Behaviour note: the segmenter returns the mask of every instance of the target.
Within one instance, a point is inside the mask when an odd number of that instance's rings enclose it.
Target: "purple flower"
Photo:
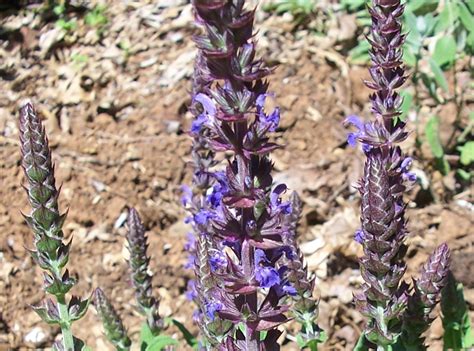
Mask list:
[[[211,211],[204,209],[200,209],[199,212],[196,213],[193,218],[194,218],[195,223],[200,224],[198,225],[203,225],[207,224],[208,221],[214,217],[213,213]]]
[[[202,106],[206,114],[213,117],[216,115],[216,107],[214,102],[206,95],[202,93],[200,93],[195,96],[194,101],[195,101],[199,102]]]
[[[187,260],[185,264],[184,263],[184,268],[187,269],[191,269],[193,268],[195,264],[195,260],[196,258],[194,253],[190,253],[187,258]]]
[[[354,234],[354,239],[357,243],[362,244],[364,239],[364,232],[360,229],[358,229]]]
[[[260,94],[256,100],[256,106],[258,118],[263,130],[264,129],[267,129],[272,132],[274,132],[278,126],[280,121],[280,108],[278,107],[274,109],[272,113],[266,114],[264,110],[264,106],[267,96],[273,96],[270,94]]]
[[[198,134],[201,130],[203,126],[204,125],[208,122],[208,118],[206,114],[200,114],[198,117],[193,120],[191,127],[191,132],[195,134]]]
[[[205,312],[210,321],[214,321],[216,313],[220,311],[224,307],[222,303],[212,298],[209,298],[205,303]]]
[[[193,0],[193,7],[198,22],[202,27],[202,33],[194,38],[199,50],[194,71],[204,73],[197,78],[211,77],[202,88],[194,89],[193,106],[197,129],[201,122],[198,117],[200,113],[206,115],[205,129],[199,133],[203,147],[215,154],[222,153],[220,159],[226,159],[224,172],[216,172],[206,187],[194,184],[205,198],[198,198],[202,208],[194,212],[194,224],[198,231],[206,230],[209,235],[198,237],[196,273],[200,307],[204,313],[203,320],[214,318],[215,312],[223,308],[219,316],[219,323],[231,325],[217,333],[203,324],[203,332],[212,348],[217,348],[225,337],[232,338],[238,334],[236,326],[241,322],[245,324],[248,331],[242,340],[234,340],[239,344],[244,340],[246,349],[277,349],[276,338],[270,337],[277,326],[287,320],[285,313],[289,307],[275,293],[280,284],[282,291],[292,292],[291,288],[282,283],[282,277],[278,269],[285,263],[282,253],[277,250],[285,245],[286,219],[292,210],[291,204],[282,201],[280,196],[287,188],[283,184],[270,191],[273,183],[272,168],[269,153],[278,147],[268,134],[276,129],[280,120],[280,112],[278,108],[267,114],[264,107],[266,98],[270,95],[266,78],[273,70],[265,66],[265,60],[257,59],[253,30],[254,10],[245,10],[245,1],[230,2],[224,1]],[[263,341],[260,335],[262,330],[270,331]],[[217,291],[219,296],[209,300],[210,293]],[[226,252],[214,252],[226,246]],[[233,260],[228,260],[227,254],[232,255]]]
[[[191,232],[190,232],[188,233],[187,234],[187,240],[184,246],[184,249],[187,251],[195,251],[196,245],[196,239],[195,235]]]
[[[270,266],[256,266],[255,271],[255,277],[258,282],[259,282],[259,286],[263,288],[269,288],[276,285],[280,284],[280,277],[277,270],[274,268]]]
[[[187,206],[192,203],[193,194],[192,190],[189,186],[185,185],[182,185],[181,188],[182,195],[181,197],[181,201],[182,205],[186,207]]]
[[[277,212],[281,212],[286,215],[291,213],[292,209],[291,208],[291,204],[288,200],[288,202],[282,202],[280,195],[286,191],[287,189],[286,185],[282,184],[276,186],[273,190],[270,195],[270,205],[272,209],[272,211]]]
[[[210,254],[209,262],[211,269],[212,272],[214,272],[222,270],[226,268],[227,266],[227,259],[226,255],[222,251],[216,250],[212,250]]]
[[[344,121],[344,125],[348,126],[350,125],[354,126],[357,130],[357,132],[352,132],[347,134],[347,141],[350,147],[356,147],[358,141],[362,139],[367,136],[366,131],[368,130],[372,130],[372,127],[370,123],[365,123],[361,120],[359,116],[353,115],[349,115]],[[365,142],[361,142],[362,146],[364,152],[368,152],[370,150],[371,146]]]
[[[185,293],[186,298],[190,301],[194,301],[197,297],[197,293],[196,289],[195,282],[194,280],[189,280],[187,284],[187,289]]]
[[[417,178],[416,174],[410,171],[411,166],[414,160],[410,157],[406,157],[402,162],[400,166],[400,169],[403,179],[411,183],[412,183],[416,182]]]
[[[280,284],[281,279],[278,271],[274,267],[270,266],[270,262],[266,256],[264,251],[258,248],[255,252],[255,279],[260,283],[260,287],[267,288]]]
[[[217,208],[220,204],[227,190],[226,187],[219,183],[212,186],[209,193],[206,198],[207,202],[214,208]]]

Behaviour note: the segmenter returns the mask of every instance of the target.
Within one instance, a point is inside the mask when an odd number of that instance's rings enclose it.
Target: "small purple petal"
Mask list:
[[[287,284],[283,285],[282,290],[287,294],[291,296],[295,296],[297,293],[296,289],[289,283],[285,283]]]
[[[413,159],[410,157],[406,157],[402,162],[400,168],[401,166],[402,171],[407,171],[411,166],[413,162]]]
[[[357,243],[362,244],[364,239],[364,232],[360,229],[359,229],[355,232],[354,237],[354,239]]]
[[[343,121],[344,125],[352,125],[354,126],[360,131],[364,129],[364,124],[360,117],[356,115],[350,115]]]
[[[347,142],[349,146],[354,147],[355,147],[357,143],[357,139],[358,135],[355,133],[351,133],[353,132],[349,133],[348,132],[347,138]]]
[[[255,272],[255,277],[256,279],[259,283],[260,287],[267,288],[269,288],[280,283],[280,277],[276,269],[272,267],[260,266],[261,267],[256,267]]]
[[[181,188],[182,193],[181,202],[183,206],[186,206],[192,202],[193,193],[191,188],[190,187],[186,185],[182,185]]]
[[[186,298],[190,301],[194,301],[197,297],[197,293],[194,280],[189,280],[187,284],[187,290],[185,294]]]
[[[203,107],[206,113],[210,115],[211,116],[215,116],[216,112],[216,110],[215,103],[206,95],[202,93],[200,93],[195,96],[194,100],[200,103]]]
[[[218,271],[226,268],[227,266],[227,259],[226,255],[222,252],[217,250],[213,250],[210,254],[209,262],[211,269],[212,272]]]
[[[209,219],[213,218],[213,214],[209,211],[204,209],[202,209],[194,215],[194,219],[195,223],[203,225],[207,223]]]
[[[212,321],[214,321],[216,312],[218,312],[223,308],[223,304],[220,302],[212,299],[205,302],[205,309],[207,317]]]
[[[267,263],[269,262],[264,251],[261,249],[256,249],[254,253],[254,258],[256,266],[262,262],[266,262]]]
[[[207,122],[208,122],[208,117],[204,114],[200,114],[197,118],[193,120],[191,127],[191,132],[194,134],[198,134],[201,130],[203,125]]]

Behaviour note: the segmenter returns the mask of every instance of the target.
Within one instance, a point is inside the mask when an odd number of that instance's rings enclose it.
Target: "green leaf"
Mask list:
[[[468,7],[471,13],[473,13],[474,11],[474,1],[470,0],[467,3],[467,7]]]
[[[474,32],[474,15],[470,12],[468,7],[463,2],[459,1],[457,4],[457,8],[459,13],[459,17],[461,22],[466,29],[470,32]]]
[[[60,5],[58,5],[54,6],[53,11],[53,12],[55,15],[59,16],[65,13],[66,8],[64,4]]]
[[[471,49],[469,50],[473,50],[474,48],[474,31],[473,31],[471,32],[470,32],[466,39],[466,45]]]
[[[417,58],[416,57],[416,52],[411,45],[407,42],[405,44],[403,58],[404,61],[408,66],[413,67],[416,65]]]
[[[178,345],[178,341],[169,336],[165,335],[159,335],[155,337],[154,337],[148,345],[145,350],[146,351],[159,351],[163,350],[166,346],[174,345]]]
[[[461,168],[457,170],[456,173],[461,179],[465,181],[469,181],[471,179],[472,175],[471,173]]]
[[[369,61],[369,56],[368,52],[370,47],[370,45],[366,40],[362,40],[357,46],[350,50],[349,54],[351,63],[356,64],[363,64]]]
[[[365,335],[366,334],[362,333],[359,338],[357,343],[354,348],[353,351],[368,351],[369,349],[367,345],[366,344],[366,340]]]
[[[439,0],[411,0],[406,2],[407,7],[407,11],[408,11],[412,12],[418,15],[423,15],[429,13],[431,13],[435,11]]]
[[[197,347],[198,343],[197,339],[195,338],[183,324],[178,321],[174,319],[172,319],[172,322],[181,332],[188,345],[194,348]]]
[[[425,86],[428,91],[430,95],[436,102],[440,104],[444,101],[438,96],[437,91],[438,84],[435,78],[431,76],[429,76],[425,73],[420,71],[419,76],[419,77]]]
[[[460,152],[460,161],[463,165],[467,166],[471,163],[474,162],[474,141],[471,141],[467,142],[463,145],[457,148]]]
[[[441,158],[445,155],[439,137],[439,120],[437,116],[432,116],[429,120],[425,128],[425,132],[428,143],[430,147],[435,158]]]
[[[435,44],[434,51],[432,55],[432,59],[440,66],[451,64],[455,61],[456,55],[456,51],[457,47],[455,39],[452,35],[447,35],[439,38]]]
[[[151,343],[155,336],[153,334],[147,323],[143,323],[140,333],[140,338],[141,342],[147,345]]]
[[[469,310],[464,298],[463,287],[462,283],[457,283],[452,274],[450,273],[448,277],[447,284],[442,291],[441,305],[442,315],[442,321],[444,329],[444,345],[443,349],[457,350],[466,349],[474,346],[474,337],[472,333],[471,325],[469,315]]]
[[[435,26],[435,33],[439,33],[451,27],[453,27],[455,20],[458,16],[458,7],[452,2],[447,2],[444,7],[440,14],[437,17],[437,22]]]
[[[75,351],[92,351],[92,348],[91,348],[85,344],[86,343],[82,340],[73,336],[74,348]]]
[[[400,94],[403,99],[403,101],[401,107],[401,112],[402,112],[399,118],[403,121],[405,120],[411,107],[413,100],[413,95],[407,91],[405,90],[404,90],[400,92]]]
[[[447,92],[448,90],[448,84],[445,76],[439,65],[432,59],[430,57],[429,62],[430,66],[436,82],[443,90]]]
[[[342,7],[347,9],[351,12],[359,10],[363,8],[366,2],[366,0],[342,0],[341,3]]]

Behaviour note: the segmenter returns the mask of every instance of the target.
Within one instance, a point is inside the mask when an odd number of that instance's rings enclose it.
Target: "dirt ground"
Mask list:
[[[17,126],[19,102],[30,97],[44,119],[56,165],[56,180],[63,185],[60,201],[63,210],[70,209],[64,232],[74,237],[69,268],[80,281],[73,292],[85,297],[99,285],[114,303],[134,340],[139,336],[140,318],[134,307],[132,290],[127,269],[124,220],[128,206],[135,206],[142,216],[149,235],[152,272],[156,295],[161,299],[161,314],[171,315],[197,333],[190,317],[194,307],[183,296],[192,273],[183,268],[186,258],[183,246],[189,228],[183,223],[184,213],[179,202],[181,184],[190,182],[189,152],[190,140],[186,133],[190,126],[189,101],[190,78],[195,50],[190,36],[197,31],[192,22],[191,6],[184,0],[142,1],[129,2],[109,1],[107,12],[109,23],[101,37],[96,29],[82,24],[80,11],[78,28],[64,37],[52,22],[45,22],[31,10],[0,12],[0,180],[0,350],[42,349],[51,343],[59,331],[44,324],[28,305],[38,303],[43,296],[41,272],[24,249],[31,246],[32,237],[20,212],[29,210],[23,189]],[[344,350],[353,348],[364,322],[352,303],[352,292],[362,283],[356,265],[361,248],[351,238],[358,226],[359,198],[353,186],[361,174],[363,160],[360,150],[347,148],[342,121],[349,113],[369,117],[368,91],[361,82],[367,75],[365,67],[353,66],[334,47],[341,44],[340,33],[355,36],[355,30],[347,34],[347,22],[352,18],[339,18],[335,26],[340,32],[324,38],[302,29],[294,32],[291,19],[257,11],[259,52],[270,65],[279,64],[269,86],[282,110],[282,123],[274,138],[286,147],[272,154],[276,170],[275,179],[300,193],[304,201],[304,214],[300,229],[300,242],[309,266],[318,276],[317,286],[320,296],[320,323],[330,336],[324,350]],[[472,188],[456,184],[453,177],[443,177],[433,169],[430,152],[422,149],[416,155],[413,134],[403,147],[415,158],[414,169],[428,181],[434,196],[417,184],[409,193],[409,244],[407,281],[436,246],[446,240],[452,249],[454,274],[465,284],[466,298],[472,312],[474,308],[473,219]],[[74,327],[75,334],[97,350],[110,350],[94,309],[90,308],[87,316]],[[452,111],[449,106],[440,108],[428,101],[421,113],[422,120],[436,112],[449,130]],[[438,318],[430,330],[431,350],[440,350],[441,324]],[[296,350],[294,343],[287,341],[282,350]],[[177,330],[169,329],[170,334],[178,337]],[[466,76],[461,66],[458,74]]]

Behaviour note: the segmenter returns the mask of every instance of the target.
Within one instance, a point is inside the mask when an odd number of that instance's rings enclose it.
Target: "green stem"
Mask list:
[[[65,351],[74,351],[74,340],[73,335],[71,329],[71,325],[68,308],[64,295],[60,295],[62,296],[57,296],[57,300],[59,313],[61,321],[60,324],[62,336],[62,340],[63,346]]]

